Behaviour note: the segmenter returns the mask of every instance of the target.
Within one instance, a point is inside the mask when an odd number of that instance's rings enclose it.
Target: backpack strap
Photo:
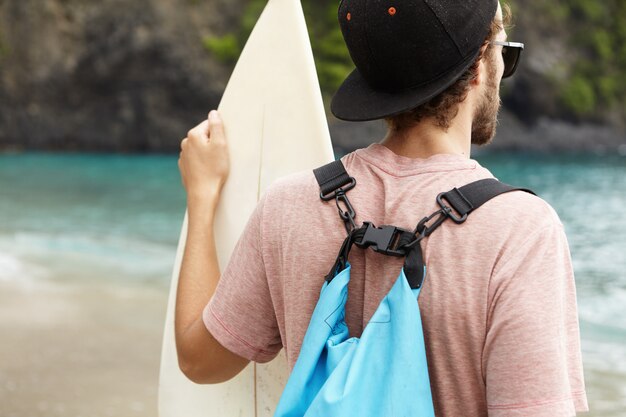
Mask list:
[[[410,231],[393,226],[385,226],[377,227],[370,222],[364,222],[361,227],[357,227],[354,221],[356,214],[345,193],[356,186],[356,180],[348,174],[341,161],[337,160],[313,171],[320,188],[320,198],[325,201],[335,199],[341,217],[345,224],[348,235],[342,245],[335,263],[326,278],[329,283],[339,271],[345,268],[350,250],[353,244],[363,248],[371,247],[377,252],[393,256],[405,256],[404,271],[411,288],[416,289],[422,286],[426,273],[426,267],[424,262],[421,241],[426,238],[446,220],[451,219],[457,224],[465,223],[470,213],[498,195],[514,191],[522,191],[534,194],[531,190],[512,186],[501,182],[494,178],[479,180],[438,195],[436,199],[440,209],[419,221],[415,229]]]
[[[448,203],[460,216],[450,217],[457,223],[468,216],[468,214],[493,198],[501,194],[513,191],[524,191],[534,195],[535,193],[528,189],[516,187],[503,183],[494,178],[479,180],[468,184],[459,188],[454,188],[448,192],[442,193],[437,197],[438,204],[443,208],[446,206],[444,201]]]
[[[411,288],[420,288],[426,275],[426,267],[420,242],[427,237],[448,218],[452,219],[455,223],[460,224],[466,221],[469,214],[490,200],[502,194],[514,191],[523,191],[535,195],[535,193],[529,189],[512,186],[501,182],[494,178],[490,178],[473,182],[459,188],[454,188],[448,192],[440,193],[436,199],[440,209],[429,216],[422,219],[415,228],[415,239],[411,241],[405,238],[399,242],[399,247],[406,249],[406,256],[404,270]]]
[[[337,160],[313,170],[316,179],[320,188],[320,198],[324,201],[328,201],[335,199],[339,214],[343,221],[348,234],[357,228],[355,221],[356,213],[347,197],[346,192],[352,189],[356,185],[356,181],[353,177],[349,176],[341,160]]]
[[[349,176],[341,160],[337,160],[313,170],[315,176],[320,188],[320,198],[325,201],[328,201],[336,197],[337,191],[341,190],[345,193],[351,189],[356,185],[356,181],[353,177]]]

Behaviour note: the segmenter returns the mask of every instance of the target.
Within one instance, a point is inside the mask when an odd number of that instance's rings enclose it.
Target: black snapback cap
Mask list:
[[[337,11],[343,36],[356,69],[347,77],[333,97],[330,110],[339,119],[351,121],[362,121],[378,119],[402,113],[423,104],[449,87],[476,61],[497,10],[499,0],[342,0]]]

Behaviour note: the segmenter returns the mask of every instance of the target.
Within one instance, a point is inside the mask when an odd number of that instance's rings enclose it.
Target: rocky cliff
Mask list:
[[[246,2],[237,0],[102,0],[97,2],[81,0],[0,0],[0,149],[13,149],[119,151],[124,152],[157,151],[175,151],[187,130],[205,117],[207,110],[216,107],[233,65],[217,60],[202,41],[215,36],[221,36],[237,27]],[[560,58],[552,53],[560,48],[558,37],[543,43],[536,34],[537,43],[525,53],[526,64],[515,81],[506,87],[505,104],[510,111],[505,113],[495,149],[526,148],[540,150],[591,150],[601,152],[626,151],[623,120],[573,120],[554,108],[554,100],[545,99],[552,90],[546,77],[538,77],[546,67]],[[366,144],[382,135],[382,124],[339,124],[330,116],[333,137],[339,151]],[[533,40],[525,19],[520,30]]]
[[[105,0],[97,1],[71,0],[5,0],[0,2],[0,40],[3,52],[0,58],[0,146],[34,149],[61,149],[139,151],[173,150],[190,127],[206,116],[206,110],[218,103],[230,70],[209,57],[200,38],[227,29],[223,26],[233,18],[232,2],[219,0],[208,2],[177,2],[154,0]]]

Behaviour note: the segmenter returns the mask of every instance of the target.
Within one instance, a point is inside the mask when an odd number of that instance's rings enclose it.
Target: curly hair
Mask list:
[[[396,132],[415,125],[425,119],[431,119],[435,121],[436,125],[446,131],[450,128],[452,120],[458,115],[459,106],[466,98],[472,83],[477,78],[479,63],[483,58],[485,49],[481,47],[481,51],[476,60],[456,82],[444,91],[427,102],[413,109],[403,113],[385,118],[387,124],[389,129]],[[503,3],[503,20],[494,19],[491,24],[490,29],[483,46],[494,39],[501,30],[509,26],[511,13],[509,6]]]

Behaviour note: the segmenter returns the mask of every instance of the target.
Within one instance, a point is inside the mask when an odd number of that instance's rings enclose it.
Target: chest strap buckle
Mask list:
[[[369,222],[364,222],[362,227],[366,227],[365,233],[361,239],[354,242],[358,247],[363,248],[371,247],[376,252],[392,256],[402,257],[406,255],[405,249],[399,248],[400,244],[401,236],[406,233],[414,236],[413,232],[408,231],[394,226],[385,226],[377,227]]]

